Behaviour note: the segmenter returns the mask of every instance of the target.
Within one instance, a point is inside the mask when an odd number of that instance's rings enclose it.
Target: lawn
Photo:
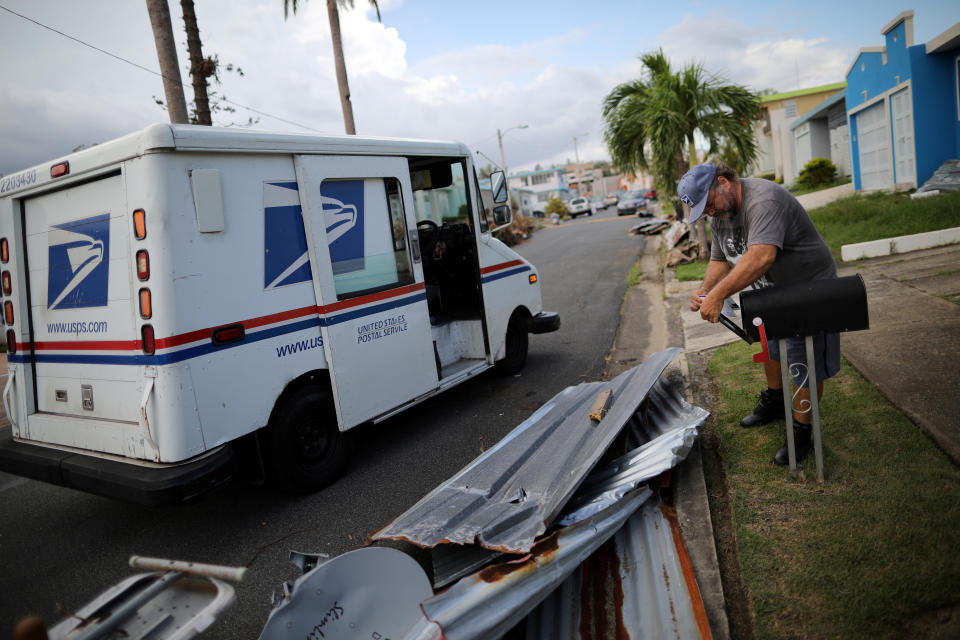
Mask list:
[[[839,259],[842,245],[943,229],[960,226],[960,191],[912,200],[904,193],[875,193],[844,198],[809,212],[811,218],[835,257]]]
[[[948,637],[955,631],[960,599],[960,471],[906,418],[845,362],[839,375],[827,382],[821,409],[826,483],[817,484],[812,452],[805,463],[806,479],[793,479],[788,471],[771,463],[773,455],[783,442],[784,421],[752,429],[741,428],[737,421],[754,407],[757,392],[764,386],[761,368],[751,361],[755,348],[740,342],[717,350],[708,367],[720,395],[714,413],[717,446],[724,466],[739,569],[754,613],[753,630],[755,638],[865,638]],[[946,608],[953,613],[953,626],[938,623]]]

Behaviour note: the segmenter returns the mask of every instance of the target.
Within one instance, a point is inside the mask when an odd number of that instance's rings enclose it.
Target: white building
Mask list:
[[[519,204],[520,211],[525,215],[532,215],[536,212],[543,212],[551,197],[556,196],[565,202],[570,196],[570,191],[566,179],[566,171],[562,168],[553,168],[512,174],[508,178],[508,183],[511,193]]]

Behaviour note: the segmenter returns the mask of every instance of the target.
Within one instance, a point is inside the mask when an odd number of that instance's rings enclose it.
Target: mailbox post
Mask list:
[[[791,372],[805,368],[810,390],[810,407],[814,449],[818,481],[823,482],[823,460],[816,372],[813,348],[813,335],[844,332],[869,329],[866,290],[860,274],[842,278],[812,281],[779,287],[771,287],[743,292],[740,297],[740,305],[744,323],[743,332],[748,342],[761,341],[764,350],[753,357],[755,362],[769,361],[768,339],[779,340],[781,374],[784,393],[786,436],[790,471],[795,473],[797,469],[793,425],[793,394],[789,393]],[[806,363],[788,363],[786,338],[801,337],[805,340]]]

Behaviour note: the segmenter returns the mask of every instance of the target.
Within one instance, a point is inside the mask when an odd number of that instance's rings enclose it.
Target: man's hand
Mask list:
[[[709,294],[701,301],[700,308],[700,314],[703,319],[712,323],[717,323],[723,306],[724,298],[716,295]]]
[[[702,290],[697,290],[699,291],[693,293],[690,298],[690,311],[698,311],[700,308],[703,300],[702,296],[706,293]]]

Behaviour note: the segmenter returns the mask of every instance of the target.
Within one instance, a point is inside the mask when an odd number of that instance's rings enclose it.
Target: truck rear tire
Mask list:
[[[519,312],[515,312],[510,319],[505,336],[506,352],[505,358],[496,363],[496,371],[502,375],[511,375],[517,373],[524,367],[528,349],[528,336],[525,318]]]
[[[311,492],[321,489],[334,481],[342,474],[352,450],[352,433],[339,431],[333,400],[329,391],[319,386],[309,385],[296,390],[282,401],[274,422],[269,429],[268,440],[269,444],[268,463],[273,476],[281,486],[299,492]]]

